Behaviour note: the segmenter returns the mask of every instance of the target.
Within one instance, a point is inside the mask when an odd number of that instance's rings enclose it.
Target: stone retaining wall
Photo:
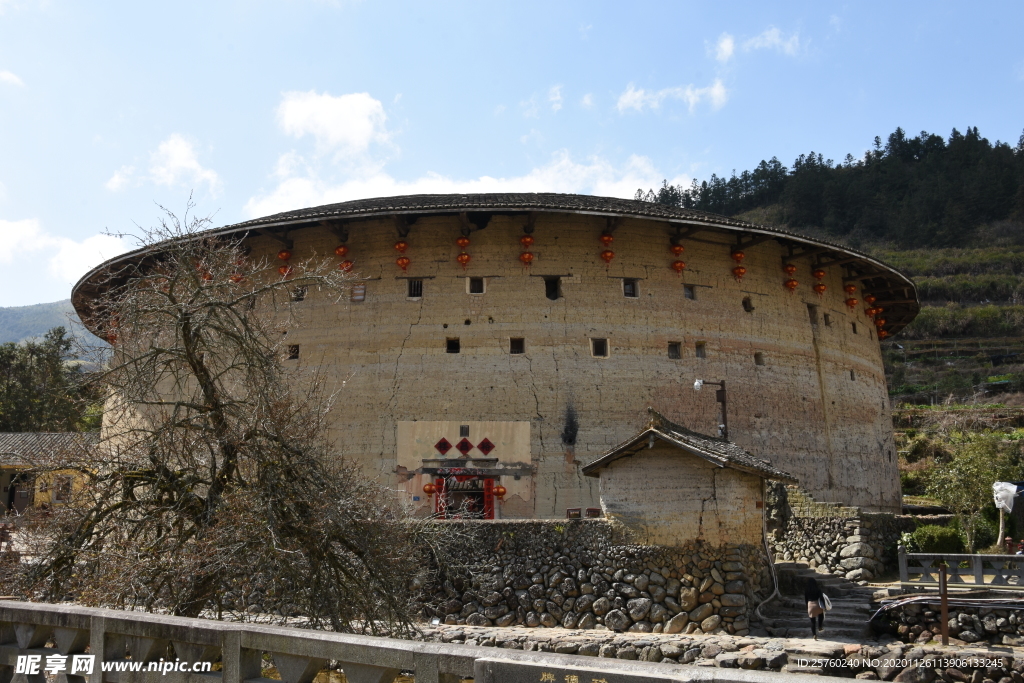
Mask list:
[[[950,607],[948,608],[950,637],[966,643],[986,642],[995,645],[1024,646],[1024,609],[1015,610],[986,607]],[[938,599],[933,603],[913,603],[886,611],[884,621],[901,641],[908,642],[925,643],[941,637],[941,613]],[[991,594],[983,597],[998,597]]]
[[[916,529],[916,523],[913,517],[883,513],[870,513],[837,504],[817,502],[798,487],[774,485],[769,488],[768,498],[769,540],[777,561],[806,562],[820,573],[827,573],[845,577],[849,580],[865,583],[888,570],[896,569],[898,560],[895,549],[901,534]]]
[[[724,545],[717,548],[696,540],[680,548],[631,544],[622,527],[606,520],[499,520],[438,522],[457,525],[441,555],[436,557],[436,582],[423,588],[421,607],[424,616],[452,625],[594,628],[601,624],[613,631],[660,633],[708,633],[746,635],[749,631],[748,613],[772,586],[763,550],[750,545]]]

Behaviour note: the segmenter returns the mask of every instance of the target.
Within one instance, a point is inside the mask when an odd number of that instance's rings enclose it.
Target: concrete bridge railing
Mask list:
[[[477,683],[629,683],[709,680],[721,683],[794,683],[798,679],[792,674],[635,662],[557,654],[431,643],[291,628],[243,624],[63,605],[0,601],[0,683],[46,683],[46,666],[53,662],[58,683],[310,683],[329,661],[338,661],[349,683],[390,683],[402,672],[414,672],[415,683],[455,683],[471,680]],[[216,662],[209,672],[166,670],[171,663],[162,661],[171,643],[176,657],[185,663]],[[281,675],[281,682],[263,678],[263,663],[269,659]],[[89,672],[71,669],[71,661],[77,654],[94,663]],[[37,668],[26,665],[31,657]]]

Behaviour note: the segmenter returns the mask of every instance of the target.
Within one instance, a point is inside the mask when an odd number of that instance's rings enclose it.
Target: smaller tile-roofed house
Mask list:
[[[629,527],[643,542],[662,545],[681,546],[691,541],[701,540],[715,546],[744,544],[761,545],[764,479],[796,484],[796,478],[724,439],[697,433],[670,421],[652,409],[648,409],[648,424],[634,436],[598,457],[583,468],[584,475],[600,478],[601,503],[605,516]]]
[[[99,432],[64,432],[52,433],[32,432],[0,433],[0,515],[5,511],[19,513],[34,502],[61,502],[62,488],[58,485],[38,492],[36,484],[23,474],[34,463],[44,462],[56,453],[77,451],[95,445],[99,440]],[[58,484],[70,486],[70,482],[59,479]],[[45,501],[38,497],[45,493]]]

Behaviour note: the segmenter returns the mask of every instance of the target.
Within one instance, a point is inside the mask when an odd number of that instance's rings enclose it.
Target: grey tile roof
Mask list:
[[[768,479],[797,484],[797,479],[792,475],[775,467],[769,462],[751,454],[734,443],[723,438],[709,436],[695,432],[670,421],[649,407],[649,420],[647,426],[634,436],[605,453],[583,467],[583,473],[588,476],[598,477],[600,470],[616,460],[634,455],[647,447],[651,435],[720,466],[748,472]]]
[[[916,288],[910,278],[868,254],[848,247],[774,227],[756,224],[715,214],[642,201],[587,195],[551,193],[481,193],[477,194],[432,194],[371,198],[293,210],[209,230],[205,234],[238,236],[260,229],[291,228],[316,225],[321,222],[354,221],[404,215],[411,216],[475,213],[491,214],[537,212],[586,214],[611,218],[626,217],[665,221],[687,227],[705,226],[756,236],[766,235],[789,241],[818,253],[834,252],[853,256],[865,273],[863,282],[869,290],[882,287],[866,283],[883,281],[891,289],[912,291],[912,299],[904,300],[905,294],[893,294],[896,311],[886,305],[886,296],[880,296],[877,304],[887,309],[888,330],[894,334],[917,314]],[[157,244],[120,255],[96,267],[77,282],[72,291],[72,302],[81,316],[89,298],[92,278],[114,265],[130,261],[158,249]]]
[[[34,432],[26,432],[6,433],[0,432],[0,466],[26,466],[26,461],[35,460],[61,450],[76,449],[99,443],[99,432],[60,432],[56,433]]]

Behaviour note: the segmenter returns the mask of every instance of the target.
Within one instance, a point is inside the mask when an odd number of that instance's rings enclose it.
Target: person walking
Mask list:
[[[807,603],[808,614],[813,638],[818,640],[818,634],[824,632],[823,626],[825,611],[823,594],[815,578],[808,578],[805,588],[805,599]]]

